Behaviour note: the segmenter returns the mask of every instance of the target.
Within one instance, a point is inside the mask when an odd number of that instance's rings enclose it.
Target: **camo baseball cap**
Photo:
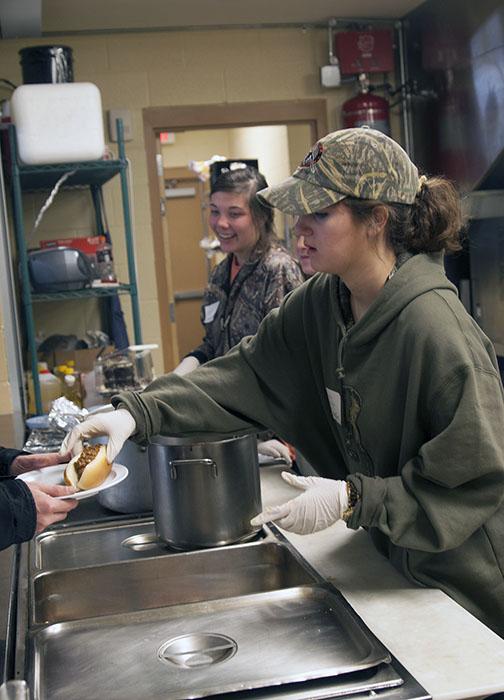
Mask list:
[[[420,187],[418,170],[402,147],[395,141],[381,132],[367,127],[359,127],[335,131],[325,136],[315,144],[291,177],[279,184],[259,191],[258,196],[264,202],[286,213],[298,215],[319,211],[348,197],[387,202],[412,204]]]

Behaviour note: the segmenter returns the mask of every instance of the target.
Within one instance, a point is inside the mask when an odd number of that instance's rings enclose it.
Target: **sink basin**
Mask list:
[[[34,576],[31,583],[32,622],[36,625],[137,611],[277,590],[314,583],[317,577],[284,544],[274,541],[261,541],[249,544],[233,545],[220,548],[172,554],[168,556],[147,558],[81,568],[44,571]]]

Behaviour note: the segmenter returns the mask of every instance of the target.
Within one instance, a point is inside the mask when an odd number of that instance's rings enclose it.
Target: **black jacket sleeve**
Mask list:
[[[7,476],[9,473],[9,469],[12,462],[19,454],[27,454],[20,450],[0,447],[0,476]]]
[[[0,550],[4,549],[10,545],[26,541],[32,538],[35,532],[36,524],[36,509],[34,500],[28,487],[22,480],[4,477],[0,481]]]
[[[8,476],[10,466],[15,457],[25,452],[14,449],[0,448],[0,550],[4,549],[11,545],[29,540],[34,536],[36,525],[36,509],[34,500],[28,486],[21,480]]]

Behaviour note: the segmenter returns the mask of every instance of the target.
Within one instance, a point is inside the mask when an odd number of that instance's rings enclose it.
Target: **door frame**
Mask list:
[[[180,106],[174,107],[148,107],[142,109],[152,227],[156,278],[164,370],[175,365],[176,360],[173,350],[173,335],[174,325],[170,320],[170,286],[167,277],[165,263],[165,249],[159,193],[157,162],[157,140],[161,131],[181,131],[273,125],[309,124],[313,143],[327,133],[327,104],[325,99],[298,100]]]

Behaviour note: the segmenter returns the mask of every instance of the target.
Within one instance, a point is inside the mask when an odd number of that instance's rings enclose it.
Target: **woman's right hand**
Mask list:
[[[32,494],[35,503],[37,520],[36,523],[36,533],[40,532],[50,525],[54,523],[65,519],[68,513],[78,505],[78,501],[73,499],[68,499],[62,500],[56,497],[75,493],[74,487],[55,485],[50,485],[34,482],[26,484]]]
[[[60,450],[61,454],[70,451],[74,456],[83,450],[83,439],[100,436],[108,436],[107,453],[107,460],[112,463],[122,448],[124,443],[136,430],[136,424],[131,414],[125,409],[118,409],[110,413],[97,413],[72,429],[65,439]]]

